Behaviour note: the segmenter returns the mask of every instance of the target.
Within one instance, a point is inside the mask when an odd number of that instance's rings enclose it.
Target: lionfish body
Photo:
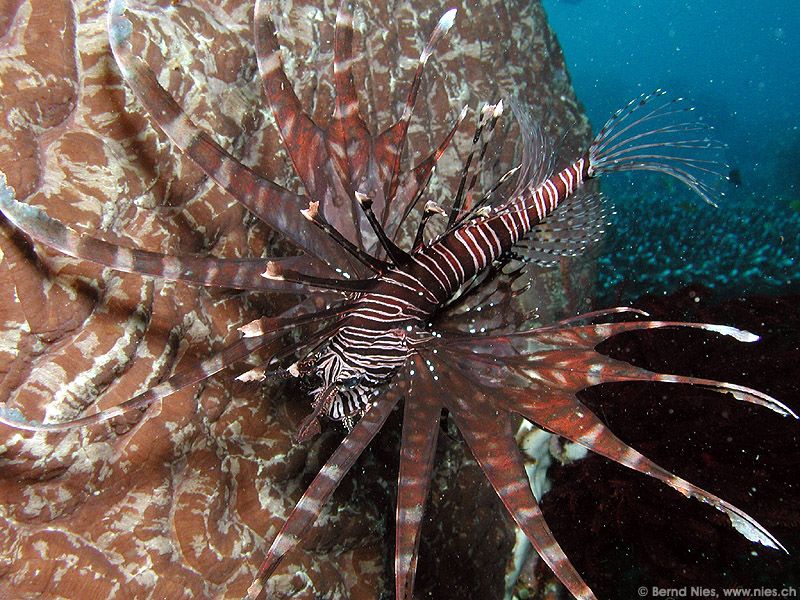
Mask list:
[[[520,108],[514,106],[524,139],[521,166],[505,175],[492,190],[470,205],[458,189],[443,233],[425,242],[425,222],[442,208],[426,205],[415,241],[407,251],[399,248],[399,233],[465,113],[441,145],[405,174],[399,165],[422,69],[437,42],[453,24],[454,9],[443,15],[422,53],[402,118],[378,136],[369,133],[360,115],[351,71],[351,16],[341,6],[334,41],[335,112],[331,125],[323,130],[304,113],[282,68],[276,36],[263,2],[256,3],[255,33],[257,55],[264,88],[307,196],[299,196],[247,169],[198,128],[161,86],[145,63],[131,53],[132,27],[122,0],[111,1],[108,35],[122,75],[170,140],[252,213],[288,238],[303,254],[289,258],[216,259],[193,256],[177,257],[118,246],[66,227],[39,209],[17,201],[7,186],[0,187],[0,210],[31,238],[70,255],[125,271],[233,289],[321,296],[325,303],[303,302],[283,315],[262,317],[241,327],[242,338],[224,350],[113,409],[61,423],[37,424],[4,412],[0,423],[28,431],[51,431],[93,425],[141,408],[244,360],[260,349],[270,349],[267,360],[239,377],[257,381],[273,375],[305,376],[316,383],[311,412],[296,436],[303,441],[319,431],[321,416],[344,422],[350,432],[318,473],[274,540],[248,594],[252,598],[267,596],[267,581],[287,552],[295,548],[339,483],[402,398],[404,407],[397,500],[395,566],[397,598],[412,598],[422,515],[429,487],[442,412],[446,409],[514,521],[576,599],[596,598],[552,536],[533,494],[514,435],[518,416],[711,505],[728,516],[733,526],[749,539],[777,549],[782,545],[747,513],[657,465],[618,439],[575,394],[601,382],[652,381],[700,385],[789,416],[797,416],[780,402],[753,389],[712,380],[654,373],[599,354],[594,347],[620,332],[669,327],[695,327],[752,343],[758,336],[723,325],[647,321],[590,323],[594,319],[636,310],[620,308],[599,311],[538,328],[468,332],[447,325],[454,308],[502,311],[498,282],[518,275],[502,271],[514,259],[570,255],[589,242],[603,220],[598,197],[584,183],[603,172],[646,169],[675,177],[710,202],[710,191],[701,178],[713,170],[712,162],[683,154],[712,146],[696,124],[659,121],[685,112],[659,92],[637,99],[611,117],[584,155],[553,175],[552,157]],[[497,120],[503,110],[501,104],[483,109],[475,140]],[[286,330],[300,329],[300,339],[280,348]],[[517,186],[509,193],[501,190],[515,172]]]
[[[587,155],[535,188],[529,188],[487,216],[478,218],[456,228],[430,244],[410,253],[405,264],[394,267],[375,280],[375,287],[356,301],[331,342],[319,370],[325,383],[322,393],[345,381],[357,381],[358,385],[343,391],[331,400],[327,414],[335,420],[348,419],[368,407],[368,397],[377,385],[384,382],[407,361],[412,352],[415,333],[424,335],[426,323],[459,292],[468,281],[511,252],[512,248],[549,214],[580,187],[589,174],[590,161]]]

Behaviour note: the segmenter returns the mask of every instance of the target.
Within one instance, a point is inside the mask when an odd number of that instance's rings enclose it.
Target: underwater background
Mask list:
[[[797,91],[800,76],[800,3],[783,1],[753,3],[742,0],[709,2],[618,0],[543,0],[543,4],[563,50],[574,88],[596,131],[622,100],[662,87],[672,95],[687,97],[697,110],[695,114],[715,127],[715,138],[728,145],[722,156],[730,181],[723,182],[718,210],[701,203],[680,185],[662,177],[616,176],[605,179],[602,188],[617,210],[599,261],[598,305],[631,301],[643,293],[662,293],[699,281],[723,298],[746,293],[774,293],[800,290],[800,96]]]

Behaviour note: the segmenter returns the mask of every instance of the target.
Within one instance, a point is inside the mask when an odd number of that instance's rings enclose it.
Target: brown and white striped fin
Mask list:
[[[400,161],[407,137],[408,128],[418,94],[425,65],[432,54],[437,44],[447,33],[454,23],[457,9],[450,9],[444,13],[437,23],[428,41],[420,55],[413,79],[409,89],[403,113],[397,122],[382,132],[376,139],[376,159],[379,164],[388,164],[392,166],[387,198],[393,198],[399,184]]]
[[[269,281],[286,282],[298,284],[306,288],[312,288],[326,290],[334,290],[348,292],[366,292],[376,284],[376,279],[349,279],[349,273],[343,272],[344,279],[337,279],[326,277],[321,277],[284,267],[281,261],[269,260],[260,276]]]
[[[249,322],[243,326],[238,328],[239,332],[245,337],[255,337],[305,325],[315,323],[319,321],[341,316],[353,308],[347,304],[341,304],[327,309],[323,309],[305,314],[297,315],[273,317],[262,317]]]
[[[465,159],[460,180],[450,211],[447,228],[451,229],[454,225],[460,224],[472,216],[472,206],[467,205],[468,194],[475,185],[489,144],[493,135],[497,122],[503,112],[503,105],[501,101],[496,104],[485,104],[479,114],[475,132],[474,131],[471,148]],[[473,168],[472,164],[477,152],[477,163]]]
[[[64,431],[76,428],[95,425],[124,416],[136,410],[142,410],[154,403],[186,387],[205,380],[223,369],[244,359],[270,341],[272,338],[261,336],[240,339],[218,353],[176,373],[163,382],[136,396],[118,405],[91,415],[84,416],[58,423],[36,423],[25,419],[21,415],[7,411],[0,412],[0,424],[16,429],[37,432]]]
[[[759,338],[755,334],[730,326],[702,323],[659,321],[648,321],[609,323],[570,327],[551,326],[508,335],[509,338],[529,337],[541,343],[562,346],[574,356],[570,371],[578,377],[582,372],[586,377],[579,389],[609,382],[646,381],[695,385],[719,392],[731,394],[735,399],[767,408],[782,416],[799,417],[792,409],[776,399],[760,391],[736,384],[701,378],[652,372],[605,356],[593,350],[598,344],[620,333],[663,328],[689,328],[700,329],[731,337],[742,342],[756,342]]]
[[[470,450],[511,516],[522,530],[545,562],[577,600],[597,600],[594,594],[569,560],[553,535],[532,492],[522,456],[515,439],[511,415],[507,412],[496,410],[496,404],[484,395],[489,390],[475,386],[471,381],[452,388],[453,380],[449,380],[443,387],[441,396]],[[504,391],[497,391],[497,395],[503,395]]]
[[[321,203],[323,212],[335,198],[349,193],[349,177],[347,171],[346,151],[339,140],[317,125],[305,111],[282,66],[281,51],[272,19],[269,13],[273,4],[264,0],[258,0],[255,5],[254,32],[257,60],[263,88],[278,125],[282,140],[298,176],[301,180],[308,196]],[[346,218],[352,225],[358,216],[353,206]],[[341,231],[347,236],[353,235],[355,240],[360,240],[360,232],[356,226],[355,232]],[[340,223],[335,221],[334,226],[339,227]]]
[[[390,238],[396,239],[400,230],[400,226],[406,219],[422,197],[426,189],[439,160],[452,141],[461,124],[468,114],[468,108],[465,105],[448,133],[436,149],[414,166],[407,176],[403,178],[398,192],[395,196],[390,212],[384,220],[386,224],[385,229]]]
[[[261,176],[242,164],[221,147],[206,133],[199,129],[167,91],[160,85],[152,71],[141,58],[133,55],[130,40],[134,28],[126,15],[126,0],[111,0],[108,15],[109,38],[113,54],[124,78],[153,119],[179,149],[191,159],[234,198],[265,223],[286,237],[302,250],[329,263],[342,262],[344,253],[301,217],[298,210],[306,204],[302,198]]]
[[[230,259],[189,255],[177,256],[121,246],[69,228],[49,216],[40,208],[17,201],[14,197],[12,189],[6,185],[4,175],[0,172],[0,210],[16,227],[34,240],[74,258],[86,260],[121,271],[157,277],[170,280],[181,280],[208,286],[232,289],[296,293],[302,292],[303,288],[292,283],[264,279],[261,275],[268,261],[273,260],[285,267],[311,268],[310,260],[300,257],[278,258],[254,258]]]
[[[278,566],[284,556],[298,545],[305,534],[319,516],[325,504],[349,470],[383,425],[402,395],[398,386],[395,391],[391,390],[366,412],[337,448],[308,487],[300,500],[294,508],[270,547],[266,557],[248,591],[247,598],[251,600],[267,598],[267,591],[264,584]]]
[[[774,536],[745,512],[713,494],[679,477],[656,464],[615,436],[608,428],[591,410],[568,393],[538,394],[534,396],[521,390],[503,394],[505,406],[533,422],[553,432],[611,460],[641,473],[660,480],[687,497],[692,497],[712,506],[728,516],[733,527],[748,539],[775,549],[786,550]]]
[[[335,105],[334,120],[337,126],[332,129],[334,139],[344,153],[336,158],[346,161],[350,183],[354,184],[363,177],[368,166],[363,159],[371,153],[370,144],[373,137],[361,114],[352,69],[354,59],[353,52],[353,14],[347,9],[348,0],[341,0],[337,13],[334,35],[334,44],[333,81],[335,93]]]
[[[399,600],[411,600],[413,595],[422,520],[431,482],[442,407],[439,398],[439,390],[434,387],[421,358],[415,357],[415,371],[421,375],[415,378],[405,400],[400,453],[396,515],[395,574],[395,597]]]

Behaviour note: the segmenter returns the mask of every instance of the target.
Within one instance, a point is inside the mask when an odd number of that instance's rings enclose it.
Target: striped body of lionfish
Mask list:
[[[782,403],[756,390],[712,380],[654,373],[596,352],[598,344],[622,332],[669,327],[695,327],[751,343],[757,336],[723,325],[638,320],[620,323],[603,319],[620,312],[644,314],[628,307],[598,311],[536,328],[493,327],[477,331],[464,327],[464,314],[505,310],[503,286],[524,272],[526,262],[572,254],[592,240],[604,218],[599,196],[585,183],[606,172],[643,170],[659,172],[678,179],[709,203],[713,193],[702,177],[713,173],[713,161],[686,155],[713,147],[698,124],[680,122],[686,110],[657,92],[637,99],[611,117],[584,154],[557,172],[543,136],[520,107],[511,103],[520,125],[523,149],[520,164],[482,196],[469,195],[468,168],[448,210],[429,202],[415,211],[438,160],[466,115],[465,110],[439,147],[409,172],[401,172],[401,158],[424,64],[454,21],[455,10],[445,12],[423,50],[401,120],[378,135],[371,135],[360,114],[351,68],[352,22],[343,4],[338,13],[334,43],[335,112],[328,128],[321,128],[304,112],[283,69],[274,29],[263,0],[255,8],[256,49],[263,86],[305,195],[294,194],[242,165],[195,126],[130,46],[132,29],[123,0],[112,0],[107,22],[112,49],[125,80],[160,128],[224,190],[300,250],[296,257],[227,259],[169,255],[119,246],[67,227],[38,208],[18,201],[3,180],[0,209],[17,228],[35,240],[68,255],[127,272],[243,291],[293,294],[306,298],[290,310],[246,323],[235,343],[116,407],[66,422],[38,424],[6,409],[0,417],[4,425],[30,431],[64,430],[119,419],[260,353],[267,358],[238,377],[247,381],[293,376],[310,382],[311,409],[296,435],[299,443],[316,436],[324,420],[344,423],[348,433],[312,481],[272,543],[247,595],[254,599],[268,596],[268,580],[284,556],[299,544],[342,479],[402,399],[404,403],[396,513],[396,598],[412,598],[421,526],[443,412],[447,412],[514,521],[557,576],[577,599],[596,598],[552,535],[533,494],[514,432],[519,417],[710,505],[727,515],[733,526],[747,538],[773,548],[784,548],[771,534],[741,509],[669,472],[621,441],[575,396],[579,391],[606,382],[649,381],[698,385],[795,417]],[[476,144],[502,114],[503,104],[483,108],[475,136]],[[412,215],[420,217],[415,237],[403,248],[403,228]],[[447,225],[434,236],[428,231],[438,212]],[[287,343],[289,332],[301,332]]]

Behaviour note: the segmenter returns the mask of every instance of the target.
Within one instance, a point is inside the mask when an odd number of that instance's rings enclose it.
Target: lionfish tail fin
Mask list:
[[[589,150],[589,175],[594,176],[604,173],[622,171],[652,171],[672,176],[686,185],[706,202],[716,207],[714,199],[725,194],[715,189],[716,182],[723,178],[724,164],[717,159],[717,152],[725,146],[708,136],[711,128],[708,124],[684,118],[695,108],[683,105],[684,98],[664,99],[665,91],[658,89],[653,92],[633,99],[624,107],[613,114],[594,139]]]

